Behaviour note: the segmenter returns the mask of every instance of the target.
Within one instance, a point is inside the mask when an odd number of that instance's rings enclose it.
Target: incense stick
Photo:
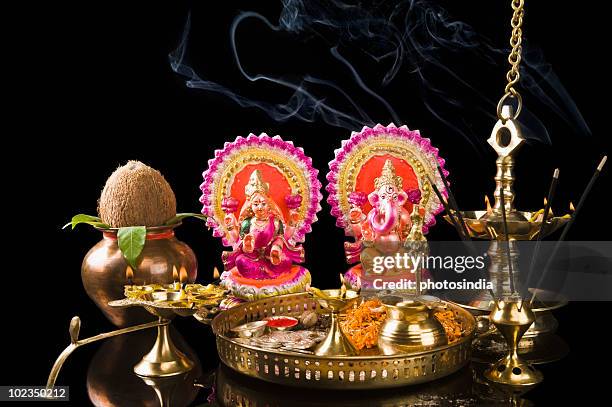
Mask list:
[[[462,215],[459,209],[458,205],[450,188],[448,182],[440,165],[437,165],[437,168],[446,190],[448,194],[448,198],[449,202],[456,214],[460,225],[462,229],[465,236],[469,237],[469,233]]]
[[[559,176],[559,170],[558,168],[554,170],[552,181],[550,185],[546,203],[544,210],[542,223],[541,223],[537,237],[536,244],[532,255],[529,269],[526,281],[528,282],[533,270],[537,257],[546,226],[546,222],[552,203],[558,182]]]
[[[448,202],[446,202],[433,181],[428,174],[427,176],[428,180],[438,198],[442,204],[461,238],[465,242],[472,241],[468,234],[464,235],[462,228],[459,226],[458,222],[450,211]],[[497,302],[495,294],[491,288],[487,289],[493,300]],[[475,253],[474,249],[472,245],[468,245],[468,248],[475,258]],[[480,269],[480,275],[485,278],[484,273]],[[456,214],[458,212],[458,208],[454,208]]]
[[[538,282],[535,288],[532,296],[530,300],[530,305],[532,304],[536,296],[537,290],[542,283],[550,265],[558,250],[562,241],[564,241],[569,231],[582,207],[594,184],[602,170],[607,160],[607,156],[604,156],[597,167],[587,186],[582,194],[578,204],[575,210],[572,214],[570,218],[554,248],[552,253],[549,257]]]
[[[452,223],[457,231],[461,239],[465,241],[469,240],[469,235],[465,235],[462,230],[457,221],[451,212],[449,206],[448,202],[444,200],[444,199],[437,187],[428,174],[427,176],[428,180],[434,191],[439,200],[443,206],[446,212],[450,218]]]
[[[505,198],[503,189],[500,187],[502,196],[501,209],[502,211],[503,229],[507,246],[508,267],[510,279],[510,286],[511,294],[515,294],[514,279],[513,274],[510,243],[508,231],[506,212],[505,205]]]

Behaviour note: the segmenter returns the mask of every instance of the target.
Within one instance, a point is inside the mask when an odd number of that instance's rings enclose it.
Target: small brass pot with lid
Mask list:
[[[434,317],[430,308],[422,302],[413,300],[404,300],[400,297],[393,296],[381,298],[387,310],[387,318],[382,326],[378,341],[379,348],[384,354],[389,355],[400,353],[407,353],[423,351],[448,344],[448,340],[444,329],[440,322]]]

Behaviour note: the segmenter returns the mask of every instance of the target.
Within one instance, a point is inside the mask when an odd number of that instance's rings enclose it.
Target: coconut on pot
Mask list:
[[[116,169],[108,179],[102,191],[98,204],[98,213],[103,222],[114,228],[130,226],[145,226],[150,227],[162,225],[176,215],[176,199],[173,190],[160,172],[138,161],[130,161],[126,164]]]
[[[202,219],[202,215],[189,213],[177,214],[175,193],[160,172],[138,161],[130,161],[114,171],[106,182],[98,202],[98,217],[81,214],[75,216],[69,224],[72,228],[81,223],[89,224],[102,232],[103,238],[86,254],[81,267],[81,275],[84,287],[88,295],[104,313],[111,322],[118,326],[129,326],[150,320],[152,316],[141,308],[116,308],[108,305],[109,301],[124,298],[124,284],[166,284],[176,281],[173,270],[185,268],[187,277],[186,282],[194,282],[197,275],[197,259],[189,246],[176,238],[173,231],[185,217],[194,217]]]

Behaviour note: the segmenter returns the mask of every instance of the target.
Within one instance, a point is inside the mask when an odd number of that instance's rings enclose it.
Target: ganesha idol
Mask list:
[[[207,216],[207,225],[213,228],[214,236],[222,238],[223,244],[231,249],[222,253],[224,269],[220,283],[232,292],[234,297],[241,300],[253,300],[271,296],[305,291],[311,280],[310,272],[300,264],[305,260],[304,248],[300,244],[316,219],[316,213],[320,210],[321,186],[309,157],[305,156],[303,150],[277,136],[272,138],[263,134],[259,136],[250,135],[246,138],[238,137],[233,143],[226,143],[223,149],[215,151],[215,158],[209,161],[209,169],[203,173],[204,181],[201,187],[203,208],[202,213]]]
[[[444,160],[439,157],[437,149],[431,146],[429,139],[422,138],[418,131],[411,131],[406,126],[398,127],[392,124],[388,126],[377,125],[373,128],[364,127],[361,132],[352,134],[349,140],[343,141],[341,148],[335,151],[335,159],[329,163],[330,171],[327,175],[329,183],[326,188],[329,193],[328,199],[332,214],[336,219],[336,225],[344,229],[346,235],[354,238],[344,244],[346,259],[349,264],[354,264],[345,275],[345,280],[354,288],[380,288],[374,281],[390,281],[417,280],[417,274],[428,278],[427,270],[417,270],[409,264],[390,262],[381,267],[380,258],[408,258],[425,255],[427,250],[425,235],[435,223],[435,217],[443,208],[429,183],[430,178],[444,197],[447,193],[437,168],[438,164],[446,176]]]

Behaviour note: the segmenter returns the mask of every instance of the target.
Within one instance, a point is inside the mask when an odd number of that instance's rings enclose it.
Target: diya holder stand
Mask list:
[[[156,284],[139,286],[132,285],[124,287],[126,298],[109,302],[111,307],[142,307],[151,314],[156,316],[159,320],[99,334],[85,339],[79,339],[79,334],[81,322],[78,316],[72,318],[69,329],[71,342],[55,361],[47,381],[47,388],[53,388],[62,367],[67,359],[77,348],[90,343],[120,335],[152,328],[157,328],[156,340],[149,352],[144,355],[141,361],[134,366],[134,373],[144,379],[164,378],[188,373],[195,365],[186,355],[177,348],[171,338],[169,327],[175,316],[192,316],[201,322],[206,324],[210,323],[212,317],[218,310],[217,306],[223,297],[225,290],[212,286],[203,286],[199,284],[186,284],[175,283],[163,285]]]
[[[341,289],[333,289],[317,291],[314,295],[321,308],[330,311],[330,328],[326,337],[314,350],[315,355],[320,356],[353,356],[358,355],[358,351],[353,345],[344,333],[341,328],[339,320],[339,315],[355,304],[359,297],[359,292],[345,289],[344,281]]]
[[[544,333],[554,332],[558,324],[549,310],[560,305],[555,303],[552,307],[531,308],[532,302],[523,301],[521,297],[521,281],[519,272],[517,240],[531,240],[545,232],[549,234],[565,224],[567,217],[554,217],[547,219],[548,209],[544,213],[539,223],[534,213],[519,211],[514,207],[514,155],[524,142],[517,119],[522,100],[517,95],[518,107],[515,114],[510,105],[503,105],[505,97],[501,99],[498,108],[499,119],[494,128],[488,142],[497,154],[495,181],[496,185],[494,206],[483,211],[465,212],[457,212],[459,220],[472,238],[485,238],[491,241],[488,252],[491,262],[489,268],[489,277],[500,300],[494,299],[488,291],[483,292],[466,306],[477,313],[490,311],[489,320],[497,329],[507,344],[507,355],[493,364],[485,372],[485,378],[494,382],[515,387],[534,386],[543,380],[542,374],[520,358],[518,353],[519,343],[525,334],[534,327],[529,336],[536,337]],[[533,324],[538,318],[537,313],[543,315],[538,324]],[[544,229],[542,222],[548,223]]]

